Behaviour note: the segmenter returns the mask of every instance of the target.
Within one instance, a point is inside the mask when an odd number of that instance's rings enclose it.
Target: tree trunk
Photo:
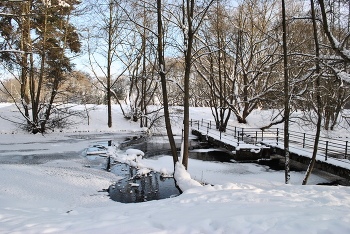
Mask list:
[[[108,45],[107,64],[107,94],[108,122],[108,127],[111,128],[112,126],[112,113],[111,94],[111,75],[112,55],[112,45],[113,41],[112,37],[113,33],[113,4],[112,0],[111,0],[109,4],[109,11],[108,39]]]
[[[320,50],[318,41],[317,26],[316,19],[315,15],[314,0],[310,0],[311,6],[311,10],[313,26],[313,30],[315,46],[316,58],[316,83],[315,81],[317,107],[316,112],[317,110],[317,119],[316,132],[313,149],[313,154],[302,184],[306,185],[309,178],[313,170],[316,159],[319,141],[321,129],[322,117],[322,106],[320,88],[320,60],[319,62]]]
[[[285,120],[284,125],[284,140],[285,162],[285,183],[289,185],[290,177],[290,162],[289,141],[289,117],[290,113],[289,100],[289,86],[288,65],[287,43],[287,38],[286,17],[285,0],[282,0],[282,16],[283,38],[283,47],[284,69],[284,108],[285,106],[284,115]]]
[[[47,20],[48,16],[47,9],[45,9],[44,29],[43,34],[43,47],[41,53],[41,62],[39,76],[39,80],[37,85],[37,89],[35,92],[34,77],[33,80],[33,84],[31,88],[32,98],[32,114],[33,122],[36,124],[40,123],[39,122],[39,108],[41,93],[42,86],[44,78],[45,67],[46,57],[46,50],[47,30]]]
[[[183,142],[183,152],[182,163],[187,171],[188,163],[188,159],[189,137],[189,98],[190,76],[192,61],[192,47],[194,38],[193,27],[192,23],[194,10],[194,0],[186,0],[186,14],[187,27],[187,31],[185,31],[185,44],[186,42],[185,49],[186,47],[185,54],[185,63],[184,86],[184,118],[183,123],[184,127]]]
[[[30,6],[30,2],[23,2],[22,4],[22,8],[21,13],[22,11],[21,22],[21,33],[20,50],[25,52],[21,55],[21,83],[20,91],[22,106],[23,106],[25,115],[27,119],[27,123],[30,124],[29,117],[29,111],[28,106],[30,102],[30,100],[28,92],[28,73],[29,69],[28,58],[28,54],[29,50],[28,46],[30,39],[30,20],[29,16]]]
[[[164,116],[166,127],[167,134],[170,145],[173,158],[174,166],[174,168],[177,161],[178,163],[178,160],[176,146],[172,130],[170,119],[167,90],[166,80],[165,67],[164,55],[163,40],[163,36],[162,15],[162,2],[161,0],[157,0],[157,14],[158,36],[158,45],[157,49],[158,51],[159,69],[159,73],[161,80],[164,108]]]

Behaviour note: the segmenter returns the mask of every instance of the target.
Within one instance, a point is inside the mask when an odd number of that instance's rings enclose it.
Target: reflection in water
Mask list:
[[[223,150],[211,148],[203,150],[195,150],[189,151],[189,158],[196,159],[204,161],[210,161],[227,162],[231,162],[231,161],[233,158],[233,156],[231,152]]]
[[[110,186],[108,190],[110,197],[112,200],[124,203],[134,203],[168,198],[179,195],[180,191],[176,186],[174,178],[162,178],[159,173],[151,172],[146,175],[139,176],[136,169],[126,164],[118,163],[110,167],[110,172],[125,178]],[[213,146],[196,141],[191,141],[191,146],[192,150],[189,153],[189,157],[206,161],[216,161],[229,162],[233,155],[229,152],[211,148]],[[129,148],[139,149],[146,153],[145,157],[150,157],[163,154],[171,154],[169,144],[164,137],[155,137],[148,141],[122,147],[124,151]],[[100,161],[103,157],[103,151],[105,150],[106,142],[100,142],[85,151],[88,158],[92,161]],[[177,147],[180,147],[180,142],[178,139],[177,143]],[[207,150],[198,150],[205,148]],[[102,152],[102,156],[98,154]]]
[[[206,161],[212,161],[229,162],[233,159],[233,155],[231,151],[216,148],[211,144],[207,142],[200,142],[196,140],[192,139],[189,143],[189,158],[201,160]],[[150,157],[162,155],[171,155],[170,145],[166,137],[162,136],[154,136],[146,141],[126,146],[121,148],[124,150],[129,149],[129,148],[138,149],[145,152],[145,157]],[[176,139],[176,146],[178,150],[178,153],[180,153],[181,139]]]
[[[168,198],[179,195],[180,191],[175,187],[175,183],[173,178],[162,178],[159,173],[152,172],[147,175],[139,176],[137,174],[137,169],[130,166],[126,164],[118,164],[111,167],[111,172],[116,174],[125,178],[119,181],[115,184],[109,187],[109,194],[112,200],[124,203],[133,203]]]

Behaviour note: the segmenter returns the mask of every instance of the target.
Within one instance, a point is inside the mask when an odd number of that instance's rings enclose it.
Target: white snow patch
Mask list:
[[[192,179],[190,175],[186,170],[185,168],[181,163],[177,162],[175,165],[175,170],[174,177],[176,181],[176,182],[182,191],[186,191],[187,190],[195,187],[202,186],[200,183]]]
[[[136,149],[127,149],[126,152],[127,155],[132,156],[134,155],[139,156],[144,156],[144,152],[140,150]]]

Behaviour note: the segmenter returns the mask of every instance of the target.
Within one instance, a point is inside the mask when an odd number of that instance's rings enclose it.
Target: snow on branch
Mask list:
[[[184,89],[179,83],[172,79],[169,78],[166,80],[174,83],[180,88],[183,93],[184,91]]]
[[[25,53],[30,53],[28,52],[27,52],[19,50],[0,50],[0,53],[20,53],[24,54]]]
[[[350,83],[350,74],[343,71],[338,73],[337,74],[337,75],[341,80],[346,82],[349,83]]]
[[[330,43],[332,48],[344,61],[349,62],[350,62],[350,51],[345,49],[343,49],[344,44],[346,40],[342,40],[344,41],[341,43],[334,37],[329,27],[326,12],[325,7],[324,0],[319,0],[319,4],[321,9],[322,19],[322,25],[326,35]],[[346,39],[350,36],[348,35],[344,38]]]
[[[58,0],[58,5],[64,7],[70,7],[70,4],[63,0]]]

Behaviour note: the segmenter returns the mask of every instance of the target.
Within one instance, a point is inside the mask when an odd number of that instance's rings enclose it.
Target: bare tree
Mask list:
[[[203,50],[205,53],[196,60],[194,64],[197,72],[204,81],[207,87],[203,88],[201,95],[210,107],[216,124],[216,128],[220,131],[225,131],[229,119],[231,114],[231,110],[227,104],[232,98],[230,77],[233,72],[233,67],[234,61],[227,52],[229,50],[230,36],[230,25],[228,21],[228,16],[223,5],[218,0],[215,7],[207,14],[209,19],[204,24],[198,35],[201,39],[199,43],[203,43]]]
[[[121,44],[123,44],[128,34],[126,19],[126,17],[122,8],[123,1],[107,0],[102,3],[101,1],[97,3],[93,2],[91,3],[93,19],[90,19],[90,22],[94,22],[93,28],[89,30],[88,45],[88,50],[90,69],[94,75],[106,92],[108,127],[112,127],[112,100],[113,96],[118,102],[118,98],[114,92],[114,88],[115,86],[131,65],[132,62],[125,65],[123,58],[125,51],[121,51]],[[117,70],[119,66],[123,66],[127,67],[123,69],[116,74],[113,70]],[[95,41],[95,45],[91,43]]]
[[[243,3],[237,9],[232,21],[234,28],[234,33],[232,37],[232,45],[228,51],[234,59],[234,66],[231,78],[232,95],[231,99],[227,99],[230,108],[240,123],[247,123],[246,119],[252,111],[258,107],[270,102],[274,103],[272,96],[280,94],[281,81],[276,71],[281,60],[276,54],[280,47],[278,39],[271,40],[271,33],[274,29],[275,20],[276,15],[270,12],[277,8],[275,2],[248,1]]]

